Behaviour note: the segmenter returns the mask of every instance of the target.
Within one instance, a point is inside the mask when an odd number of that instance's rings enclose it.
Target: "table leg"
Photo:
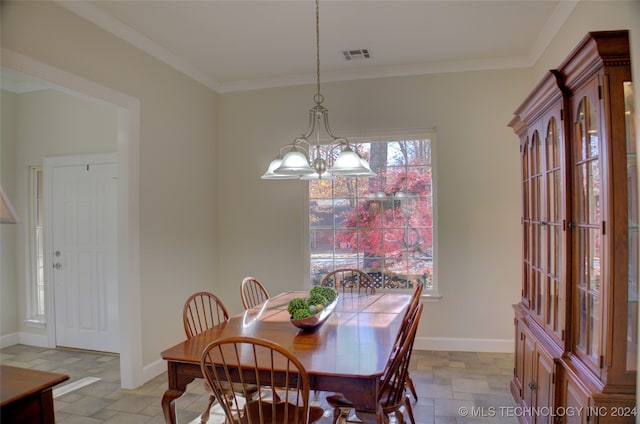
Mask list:
[[[365,423],[376,424],[383,424],[383,413],[382,408],[379,404],[377,410],[375,413],[371,411],[356,410],[356,415],[361,421]]]
[[[175,400],[185,393],[187,385],[193,381],[197,377],[201,376],[199,364],[184,364],[168,361],[168,388],[163,395],[161,403],[164,417],[167,424],[177,424],[177,417],[175,407]]]
[[[164,394],[162,398],[162,407],[165,420],[166,424],[177,424],[177,417],[175,409],[175,400],[183,394],[185,390],[176,390],[168,389]]]

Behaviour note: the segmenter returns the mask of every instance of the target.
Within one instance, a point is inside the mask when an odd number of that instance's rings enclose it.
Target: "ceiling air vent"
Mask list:
[[[342,52],[344,56],[347,61],[363,59],[368,59],[370,58],[370,54],[368,49],[357,49],[353,50],[346,50]]]

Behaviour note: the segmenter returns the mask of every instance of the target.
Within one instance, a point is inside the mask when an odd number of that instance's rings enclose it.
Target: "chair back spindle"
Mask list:
[[[188,339],[229,319],[229,315],[228,311],[222,302],[215,294],[204,291],[193,293],[185,302],[183,312],[183,325]]]
[[[320,283],[321,286],[326,286],[331,287],[340,292],[360,293],[369,294],[375,294],[375,283],[372,277],[364,271],[353,268],[341,268],[333,271],[324,276]]]
[[[245,277],[241,284],[241,298],[245,310],[260,305],[270,298],[268,291],[260,281],[254,277]]]
[[[201,360],[202,372],[224,410],[228,422],[246,424],[305,424],[316,421],[323,415],[323,409],[316,407],[311,407],[309,403],[309,377],[303,364],[290,352],[278,344],[267,340],[250,337],[232,337],[214,341],[204,349]],[[224,388],[230,380],[243,387],[259,387],[254,396],[249,396],[249,391],[238,390],[230,395]],[[277,396],[274,396],[274,389],[278,389]]]

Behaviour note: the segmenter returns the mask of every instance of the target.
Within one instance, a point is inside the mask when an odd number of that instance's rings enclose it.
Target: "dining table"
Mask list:
[[[55,424],[55,415],[53,395],[53,387],[69,379],[69,375],[34,369],[10,366],[0,364],[0,422],[7,423]]]
[[[393,293],[340,293],[332,312],[321,325],[310,329],[300,329],[292,324],[287,307],[292,298],[306,298],[310,294],[305,291],[290,291],[271,297],[262,304],[231,317],[226,321],[193,337],[189,338],[162,352],[161,357],[167,361],[168,387],[162,398],[163,414],[167,423],[177,423],[175,401],[186,391],[187,385],[197,378],[203,378],[200,366],[202,352],[212,341],[227,337],[244,336],[266,339],[279,344],[294,354],[303,364],[309,376],[312,390],[333,393],[341,393],[353,403],[357,416],[364,422],[383,423],[383,412],[378,400],[380,382],[410,301],[410,295]]]

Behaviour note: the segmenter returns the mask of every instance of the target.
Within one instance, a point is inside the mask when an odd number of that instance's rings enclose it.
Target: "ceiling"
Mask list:
[[[321,0],[320,5],[320,69],[322,82],[393,76],[490,69],[500,69],[532,66],[573,10],[578,0],[445,0],[441,1],[429,0]],[[59,4],[218,92],[222,92],[313,83],[316,79],[315,3],[311,0],[245,0],[223,1],[218,0],[70,1],[57,0]],[[367,49],[371,57],[346,60],[343,51]]]

